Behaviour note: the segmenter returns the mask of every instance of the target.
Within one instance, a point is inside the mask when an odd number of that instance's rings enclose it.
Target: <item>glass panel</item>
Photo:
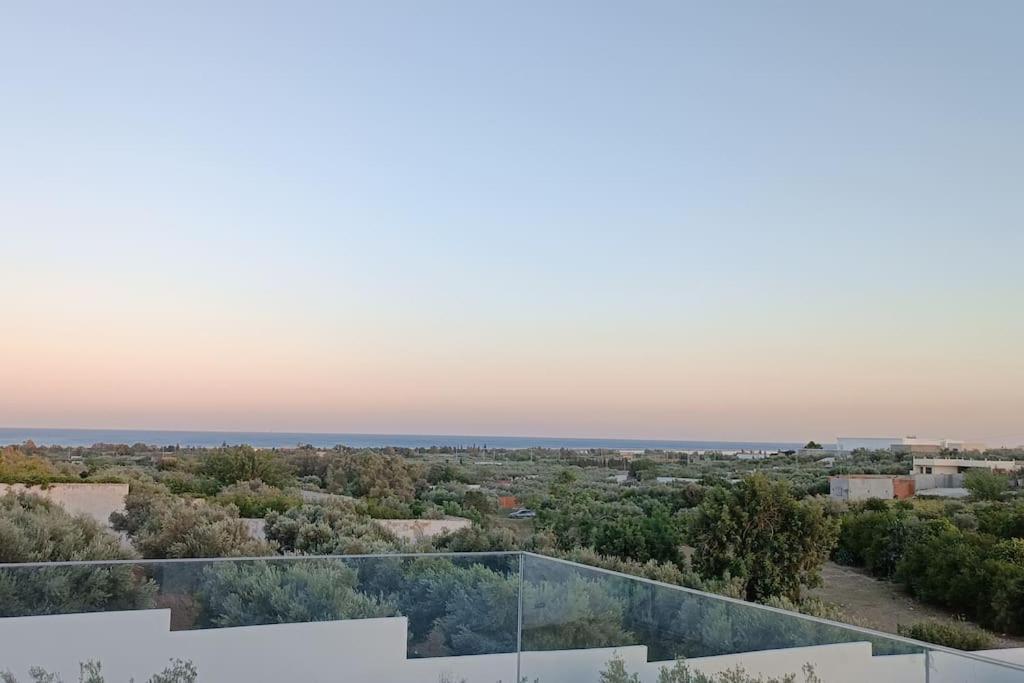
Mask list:
[[[411,683],[744,683],[751,681],[825,682],[1006,683],[1024,680],[1024,669],[918,643],[529,554],[485,553],[449,555],[408,555],[0,565],[0,670],[21,683],[49,680],[43,674],[57,674],[65,681],[147,681],[163,671],[162,683],[320,681]],[[104,678],[89,677],[98,667]]]
[[[79,680],[80,666],[98,662],[106,681],[146,681],[169,666],[179,677],[166,680],[188,682],[188,667],[196,667],[199,681],[385,681],[515,683],[518,631],[519,555],[491,554],[250,559],[0,566],[0,673],[10,671],[19,683],[31,682],[30,669],[35,666],[69,681]]]
[[[521,678],[529,681],[578,683],[658,681],[663,674],[669,683],[745,683],[762,679],[798,683],[825,683],[835,681],[973,681],[1024,681],[1024,671],[945,652],[936,653],[926,645],[720,597],[642,580],[632,577],[528,554],[524,555]]]

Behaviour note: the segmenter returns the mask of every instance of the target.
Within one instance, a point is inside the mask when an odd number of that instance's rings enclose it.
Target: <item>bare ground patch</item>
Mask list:
[[[945,610],[920,603],[905,593],[894,583],[876,579],[860,569],[827,562],[823,568],[822,575],[825,585],[810,592],[811,595],[840,606],[853,622],[861,626],[895,634],[898,624],[909,624],[927,620],[950,622],[957,621],[956,617]],[[1024,647],[1024,638],[994,634],[998,647]]]

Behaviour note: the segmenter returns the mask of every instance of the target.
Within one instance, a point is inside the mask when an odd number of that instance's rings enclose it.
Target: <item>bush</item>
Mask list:
[[[422,476],[420,467],[406,462],[404,458],[371,451],[363,451],[339,459],[330,466],[325,477],[327,487],[330,491],[360,498],[383,499],[393,498],[402,503],[411,503],[415,498],[416,489]]]
[[[146,558],[185,558],[259,556],[274,552],[274,546],[253,539],[246,524],[238,518],[237,510],[232,507],[225,508],[208,504],[201,500],[187,500],[171,495],[162,486],[139,481],[132,484],[125,502],[125,512],[111,514],[111,521],[115,529],[126,532],[135,548]]]
[[[0,617],[148,608],[152,605],[155,586],[138,575],[132,564],[110,566],[36,567],[29,570],[10,568],[0,571]],[[38,497],[24,494],[8,494],[0,498],[0,562],[8,563],[132,559],[135,554],[123,548],[117,538],[86,517],[73,517],[58,506]]]
[[[899,624],[897,630],[900,635],[918,640],[961,650],[980,650],[994,648],[995,640],[993,636],[982,630],[964,623],[948,623],[933,621],[925,621],[909,625]]]
[[[516,549],[518,545],[514,534],[511,530],[503,528],[496,528],[486,529],[474,524],[473,526],[450,533],[443,534],[432,539],[435,550],[449,552],[486,552],[509,551]]]
[[[72,482],[81,481],[79,477],[60,470],[47,458],[40,456],[23,453],[18,448],[8,447],[0,450],[0,483],[22,483],[32,485],[41,485],[58,482]]]
[[[234,484],[225,488],[216,496],[215,501],[222,506],[233,505],[238,509],[240,516],[248,518],[263,518],[270,511],[282,512],[302,504],[302,498],[294,491],[287,492],[276,487],[270,486],[259,480],[251,480]]]
[[[227,448],[215,449],[206,454],[199,466],[199,473],[215,479],[224,487],[242,481],[259,480],[271,486],[282,487],[289,485],[293,479],[288,467],[283,458],[270,451],[257,450],[249,446],[240,446]]]
[[[147,683],[195,683],[198,677],[197,669],[191,661],[184,661],[175,658],[163,671],[147,679]],[[100,662],[90,661],[80,663],[79,683],[105,683],[105,678],[102,673],[102,666]],[[33,667],[30,671],[30,676],[34,683],[62,683],[60,676],[46,671],[38,667]],[[9,671],[0,673],[0,683],[19,683],[13,674]]]
[[[987,469],[974,468],[965,475],[964,485],[971,493],[973,500],[999,500],[1003,498],[1009,486],[1009,478]]]
[[[798,674],[787,674],[780,677],[772,677],[754,676],[747,673],[740,665],[713,675],[691,670],[684,660],[678,660],[671,666],[660,667],[657,683],[798,683]],[[608,663],[606,667],[600,674],[599,683],[640,683],[641,679],[637,673],[629,674],[621,657],[615,656]],[[805,664],[801,669],[803,683],[822,683],[811,664]]]
[[[357,572],[339,561],[280,561],[224,562],[214,563],[203,570],[198,595],[202,610],[200,626],[227,627],[282,623],[298,623],[395,616],[398,610],[390,603],[356,591]]]
[[[309,504],[290,509],[284,513],[269,512],[266,518],[265,533],[268,540],[277,543],[283,552],[315,555],[383,553],[396,551],[401,546],[397,537],[365,515],[358,514],[353,504],[339,501],[331,504]]]
[[[165,486],[172,493],[176,495],[209,496],[215,495],[221,488],[221,483],[211,477],[198,475],[184,471],[171,471],[158,474],[158,481]]]
[[[907,546],[907,537],[917,522],[916,517],[904,510],[892,508],[881,501],[869,501],[858,509],[856,508],[842,517],[839,537],[833,555],[838,563],[866,567],[873,575],[883,578],[892,578]]]

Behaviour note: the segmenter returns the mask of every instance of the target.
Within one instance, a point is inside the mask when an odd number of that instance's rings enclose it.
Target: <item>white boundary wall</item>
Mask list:
[[[123,512],[125,499],[129,491],[129,485],[125,483],[57,483],[44,486],[28,486],[24,484],[0,484],[0,496],[10,491],[28,493],[45,498],[59,505],[73,515],[83,514],[92,518],[104,526],[109,526],[109,518],[112,512]]]
[[[278,683],[285,681],[348,683],[437,683],[445,679],[475,683],[515,683],[517,654],[411,659],[406,658],[407,621],[404,617],[182,631],[170,631],[170,610],[147,610],[12,618],[0,619],[0,671],[10,670],[24,683],[29,682],[28,669],[34,665],[62,675],[65,681],[77,680],[80,661],[101,661],[108,681],[146,680],[176,658],[194,662],[202,682]],[[949,656],[926,680],[923,655],[872,656],[869,643],[839,644],[690,659],[690,667],[710,674],[741,666],[751,675],[776,676],[799,672],[805,663],[812,664],[821,680],[830,683],[946,683],[969,680],[973,683],[1001,683],[1020,680],[1019,673],[1000,678],[969,663]],[[643,683],[654,683],[662,663],[648,663],[646,646],[632,646],[623,648],[521,653],[522,674],[531,683],[597,683],[601,670],[613,655],[622,656],[631,672],[638,672]]]

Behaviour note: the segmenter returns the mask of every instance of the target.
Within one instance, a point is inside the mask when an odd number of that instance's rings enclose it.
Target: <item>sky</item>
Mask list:
[[[0,41],[0,426],[482,434],[760,440],[833,440],[837,435],[910,434],[1024,444],[1024,40],[1024,3],[920,1],[552,2],[41,2],[6,6]]]

